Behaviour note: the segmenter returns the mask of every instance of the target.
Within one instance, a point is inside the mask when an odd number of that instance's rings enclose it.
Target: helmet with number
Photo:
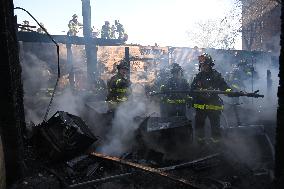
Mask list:
[[[212,66],[216,65],[214,63],[215,59],[214,61],[211,56],[207,53],[205,53],[201,54],[199,57],[198,55],[199,64],[207,64],[212,67]]]

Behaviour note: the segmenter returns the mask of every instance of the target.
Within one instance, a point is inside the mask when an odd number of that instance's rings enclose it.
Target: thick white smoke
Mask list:
[[[253,90],[260,90],[259,94],[264,94],[265,98],[254,99],[245,97],[241,98],[242,103],[238,108],[242,124],[250,125],[259,123],[263,120],[273,123],[276,119],[277,98],[278,76],[278,67],[274,66],[278,62],[270,62],[270,60],[262,57],[255,57],[254,66],[259,76],[253,80]],[[138,97],[134,95],[125,103],[121,104],[115,115],[110,128],[107,132],[106,140],[101,143],[102,145],[98,147],[98,151],[108,154],[115,155],[120,155],[131,150],[135,142],[135,131],[138,129],[140,122],[135,118],[140,117],[144,117],[158,110],[158,106],[149,108],[150,103],[143,95]],[[36,95],[40,88],[44,88],[53,87],[55,83],[54,73],[51,75],[52,70],[48,63],[35,54],[30,52],[26,52],[22,61],[25,98],[25,112],[27,121],[32,121],[36,124],[40,123],[43,119],[50,98],[42,99],[43,95]],[[103,117],[94,117],[92,111],[86,110],[86,102],[84,96],[76,94],[73,90],[67,88],[61,91],[55,97],[48,118],[54,114],[58,110],[66,111],[70,113],[83,117],[86,112],[89,112],[88,120],[86,120],[93,131],[99,131],[103,125],[99,123],[104,122]],[[186,77],[190,82],[197,70],[194,65],[190,65],[191,60],[193,60],[196,54],[192,53],[192,49],[184,48],[172,57],[180,64],[185,68]],[[236,64],[236,59],[231,59],[220,51],[202,49],[206,52],[213,53],[213,57],[216,61],[215,68],[223,74],[230,72],[232,68],[231,64]],[[234,112],[230,110],[228,111],[225,109],[224,113],[225,117],[222,117],[223,123],[226,118],[228,126],[236,126],[236,121]],[[266,75],[268,68],[271,72],[272,78],[272,87],[267,90],[266,81]],[[246,84],[247,92],[251,92],[252,85],[251,80],[247,80]],[[225,106],[229,107],[230,99],[222,97],[225,102]],[[139,95],[144,92],[139,91]],[[193,118],[193,115],[187,117]],[[190,114],[194,114],[189,110]]]
[[[56,63],[57,56],[55,47],[47,44],[40,44],[20,43],[20,61],[22,68],[22,75],[24,91],[24,102],[26,122],[31,122],[38,124],[42,122],[51,98],[51,95],[57,79],[57,67]],[[82,108],[84,105],[84,95],[78,95],[72,90],[64,83],[68,76],[67,72],[68,72],[66,64],[66,49],[61,44],[60,49],[60,59],[61,77],[59,83],[55,92],[55,96],[49,113],[47,119],[57,111],[65,111],[79,116],[83,113]],[[74,50],[74,55],[73,62],[78,66],[80,61],[77,57],[81,49],[79,48]],[[80,67],[84,67],[85,66],[83,61],[82,59]]]
[[[138,121],[137,118],[145,116],[146,112],[146,107],[147,99],[142,96],[136,96],[132,95],[129,100],[119,105],[115,113],[114,118],[112,122],[112,126],[107,136],[107,140],[98,150],[104,153],[114,155],[121,155],[131,149],[135,144],[134,136],[135,138],[135,132],[138,128],[141,121]]]
[[[22,75],[24,91],[24,103],[25,107],[26,121],[32,121],[37,124],[43,120],[44,110],[46,109],[48,102],[44,99],[36,98],[41,92],[43,96],[47,91],[48,86],[51,79],[51,72],[46,62],[38,58],[37,56],[30,52],[26,52],[24,58],[21,62],[22,68]]]

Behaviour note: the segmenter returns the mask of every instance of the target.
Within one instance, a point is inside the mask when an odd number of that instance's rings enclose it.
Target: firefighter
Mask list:
[[[234,91],[245,91],[245,87],[241,74],[239,67],[236,65],[234,65],[233,68],[233,70],[225,75],[225,78],[227,82]]]
[[[241,77],[239,77],[243,80],[247,80],[253,78],[253,79],[257,79],[259,78],[258,74],[255,70],[254,66],[251,64],[249,64],[247,60],[243,59],[242,59],[237,66],[238,66],[239,70],[240,73],[239,73]]]
[[[153,91],[159,91],[161,86],[165,84],[168,79],[169,79],[171,74],[169,69],[168,68],[164,68],[162,69],[158,70],[160,71],[156,70],[155,78],[153,84]]]
[[[115,36],[116,32],[116,26],[114,25],[112,25],[110,29],[110,39],[116,39],[116,34]]]
[[[97,97],[98,100],[105,100],[106,96],[107,87],[104,81],[94,73],[91,76],[92,82],[90,86],[91,87],[91,91],[95,97]]]
[[[118,32],[118,39],[123,39],[125,34],[125,31],[123,25],[118,21],[120,20],[115,20],[116,31]]]
[[[183,70],[179,64],[175,63],[173,63],[171,70],[171,76],[167,81],[165,84],[161,85],[161,91],[166,93],[166,94],[162,96],[160,107],[161,115],[161,117],[183,116],[186,116],[186,104],[189,102],[190,98],[187,94],[183,93],[170,93],[176,91],[189,90],[190,87],[188,82],[187,81],[183,76]]]
[[[117,65],[117,67],[118,73],[111,78],[107,83],[108,93],[106,101],[108,101],[110,104],[110,109],[114,109],[119,103],[124,102],[127,100],[130,93],[130,84],[131,86],[129,75],[129,66],[127,62],[123,59],[124,60],[121,60],[119,65]]]
[[[22,25],[21,26],[20,32],[21,31],[30,31],[28,28],[30,27],[29,22],[30,21],[24,20]]]
[[[231,91],[230,87],[229,87],[220,73],[213,68],[214,64],[214,61],[210,55],[206,53],[204,53],[198,56],[199,66],[199,71],[193,80],[191,87],[192,94],[193,100],[193,106],[196,110],[195,119],[195,129],[196,133],[197,141],[204,144],[205,134],[204,127],[206,118],[208,117],[210,122],[211,128],[211,138],[213,142],[217,142],[221,136],[220,127],[220,116],[223,109],[223,102],[221,98],[216,94],[212,94],[208,93],[206,94],[194,93],[193,90],[202,90],[206,89],[211,90],[216,90]]]
[[[40,27],[38,29],[37,27],[37,32],[43,34],[46,32]],[[42,23],[39,24],[44,28],[44,24]]]
[[[74,14],[68,24],[69,31],[67,33],[68,36],[76,36],[79,31],[79,27],[83,26],[84,25],[77,20],[78,18],[77,14]]]
[[[111,30],[109,21],[105,21],[105,24],[102,26],[101,31],[101,38],[104,39],[110,39],[111,35]]]

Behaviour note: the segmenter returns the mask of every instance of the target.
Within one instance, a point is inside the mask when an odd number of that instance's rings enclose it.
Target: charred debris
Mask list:
[[[15,188],[268,188],[270,181],[270,175],[272,159],[268,153],[259,153],[252,158],[255,165],[240,159],[234,150],[222,143],[215,144],[209,141],[206,145],[195,147],[190,138],[182,137],[181,133],[192,132],[183,124],[178,125],[173,124],[167,128],[151,128],[139,130],[136,136],[139,141],[129,152],[118,156],[111,156],[96,152],[96,144],[100,138],[93,134],[81,118],[63,111],[58,111],[49,120],[33,127],[30,132],[29,137],[25,142],[25,157],[22,161],[26,169],[25,177],[12,187]],[[183,143],[190,152],[189,156],[181,158],[165,158],[165,154],[155,151],[147,146],[145,139],[159,139],[155,142],[165,148],[165,153],[172,154],[177,153],[172,147]],[[247,139],[249,144],[256,139],[263,137],[263,131],[248,133],[247,128],[243,133],[242,137]],[[224,138],[224,140],[240,140],[240,134],[233,136],[240,131],[229,131]],[[143,133],[144,139],[140,138]],[[183,119],[180,123],[185,123]]]

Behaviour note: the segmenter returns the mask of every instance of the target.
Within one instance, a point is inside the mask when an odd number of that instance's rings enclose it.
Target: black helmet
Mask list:
[[[129,66],[127,61],[124,59],[123,58],[117,66],[117,68],[118,70],[123,68],[129,70]]]
[[[198,59],[200,64],[204,63],[209,65],[210,66],[214,66],[215,64],[214,63],[215,59],[214,61],[211,56],[207,53],[202,53],[199,57],[198,55]]]
[[[175,63],[172,64],[171,72],[172,74],[183,70],[181,66],[179,64]]]

